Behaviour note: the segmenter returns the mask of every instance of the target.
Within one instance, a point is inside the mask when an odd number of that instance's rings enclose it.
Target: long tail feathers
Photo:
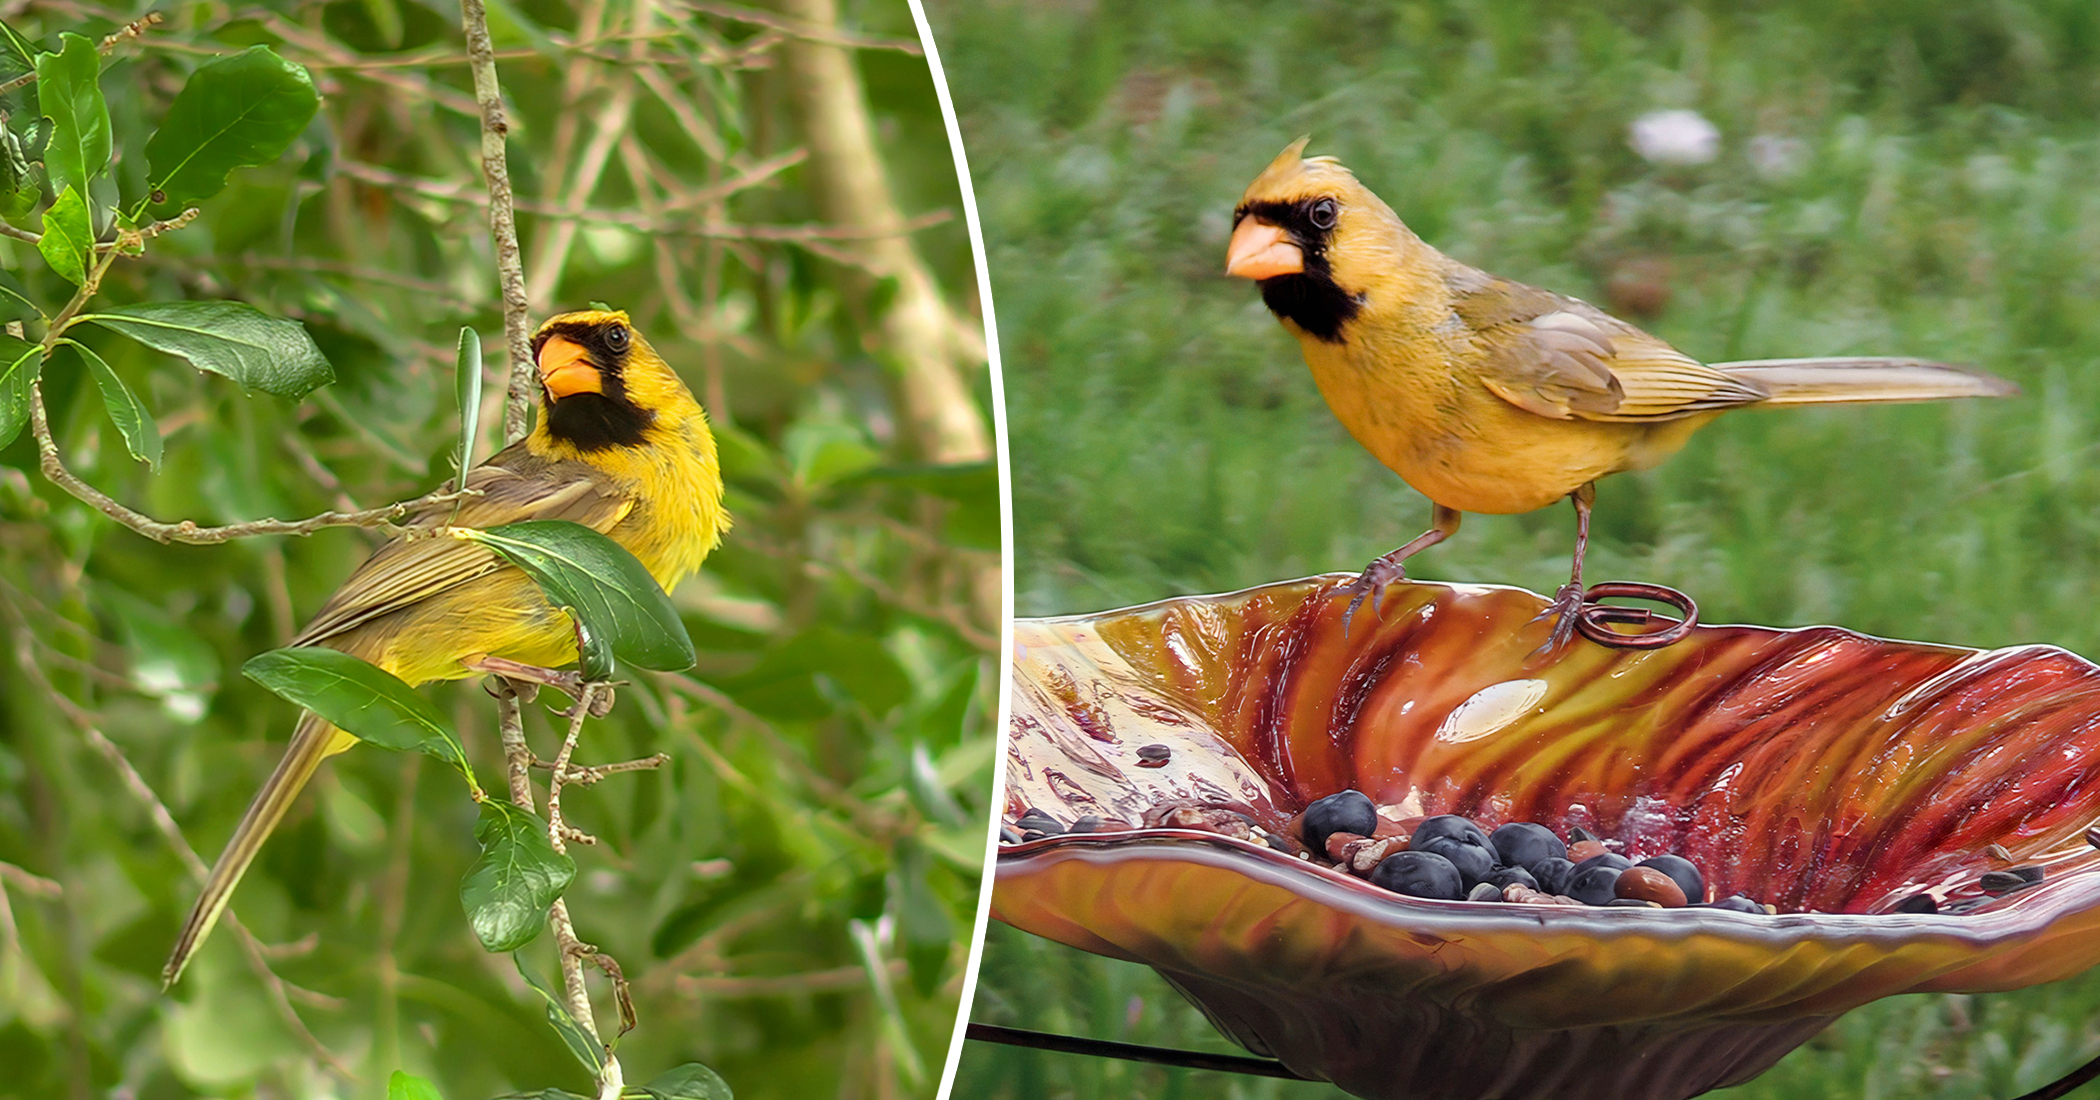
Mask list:
[[[1965,397],[2000,397],[2017,395],[2019,388],[2004,379],[1975,369],[1915,359],[1842,357],[1838,358],[1781,359],[1717,363],[1710,366],[1767,391],[1770,395],[1761,405],[1789,405],[1921,401]]]
[[[325,758],[347,746],[348,738],[331,725],[310,713],[302,716],[282,760],[253,800],[211,872],[180,933],[163,971],[164,988],[173,985],[219,919],[240,879],[283,816]]]

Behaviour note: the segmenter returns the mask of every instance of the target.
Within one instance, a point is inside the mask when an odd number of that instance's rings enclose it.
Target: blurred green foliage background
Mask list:
[[[948,1045],[979,880],[991,771],[999,576],[997,483],[987,447],[991,401],[958,188],[930,77],[901,0],[851,0],[829,21],[655,0],[491,0],[492,25],[510,111],[509,159],[536,317],[599,300],[624,308],[709,407],[721,444],[735,531],[675,598],[701,653],[691,674],[638,677],[610,719],[588,725],[579,763],[668,753],[668,766],[571,790],[566,814],[602,843],[581,848],[570,903],[579,934],[625,966],[642,1022],[619,1047],[632,1081],[690,1060],[713,1065],[743,1098],[931,1096]],[[432,1078],[449,1100],[586,1083],[508,959],[482,952],[461,914],[458,882],[474,856],[475,808],[445,769],[367,746],[333,760],[273,838],[234,898],[312,1040],[302,1039],[225,925],[170,995],[156,979],[195,884],[149,812],[154,796],[208,862],[281,752],[295,713],[236,672],[245,658],[282,644],[379,537],[348,529],[203,547],[158,545],[108,521],[43,481],[27,431],[0,459],[0,1097],[378,1097],[397,1067]],[[272,0],[253,6],[184,2],[103,62],[122,195],[143,194],[143,144],[192,67],[257,42],[310,69],[325,98],[318,119],[279,164],[238,173],[195,222],[113,268],[102,302],[234,297],[306,324],[340,378],[301,404],[255,395],[121,340],[87,335],[156,417],[168,452],[158,475],[130,459],[76,360],[61,354],[44,373],[57,440],[75,473],[157,518],[216,523],[410,499],[452,476],[454,337],[472,325],[488,350],[481,458],[500,446],[503,329],[480,174],[480,134],[456,5],[418,0]],[[840,225],[790,55],[814,40],[857,42],[850,73],[884,155],[895,208],[882,224]],[[148,9],[54,1],[0,6],[0,18],[46,49],[66,30],[98,39]],[[488,780],[501,787],[492,704],[473,683],[431,689]],[[0,266],[48,313],[71,293],[25,242],[0,239]],[[948,326],[934,347],[901,348],[884,335],[906,307]],[[930,312],[880,243],[900,241],[937,296]],[[32,86],[0,102],[36,154]],[[943,370],[960,403],[929,411],[914,383]],[[544,757],[559,740],[554,721],[536,705],[526,727]],[[130,786],[87,729],[127,760],[150,793]],[[544,936],[525,953],[542,976],[557,971]],[[601,983],[598,1018],[616,1020]]]
[[[2026,394],[2010,401],[1725,416],[1662,469],[1601,484],[1590,579],[1650,579],[1690,591],[1710,622],[1816,623],[1987,647],[2043,641],[2100,657],[2100,307],[2100,9],[2085,0],[1778,0],[1768,3],[1295,3],[1189,0],[1144,4],[929,3],[971,156],[1000,321],[1011,444],[1018,614],[1070,613],[1361,566],[1425,528],[1429,505],[1346,437],[1254,288],[1221,275],[1233,203],[1279,148],[1309,131],[1312,153],[1336,154],[1431,244],[1492,272],[1597,301],[1707,360],[1855,353],[1915,355],[1976,364],[2018,381]],[[2036,1087],[2100,1050],[2100,975],[2009,995],[1897,998],[1854,1013],[1759,1080],[1726,1096],[2000,1098]],[[975,1012],[978,1020],[1171,1046],[1230,1048],[1151,973],[992,927]],[[1315,1097],[1332,1088],[1174,1071],[971,1043],[958,1094],[976,1097]],[[1564,506],[1518,517],[1469,516],[1462,534],[1409,564],[1423,578],[1514,583],[1549,593],[1565,579],[1573,512]],[[1628,144],[1635,118],[1672,107],[1695,110],[1719,129],[1719,157],[1694,165],[1652,165]]]

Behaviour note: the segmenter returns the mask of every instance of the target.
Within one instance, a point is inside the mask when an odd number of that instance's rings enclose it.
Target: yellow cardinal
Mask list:
[[[1248,187],[1236,211],[1226,274],[1257,280],[1265,303],[1294,337],[1332,411],[1362,446],[1435,504],[1431,529],[1369,565],[1355,584],[1349,612],[1404,576],[1403,560],[1455,533],[1463,512],[1518,514],[1571,497],[1578,519],[1572,578],[1554,600],[1556,646],[1567,638],[1583,598],[1582,569],[1596,478],[1660,463],[1719,412],[1736,407],[1909,401],[2014,394],[2015,386],[1979,371],[1913,359],[1865,358],[1787,359],[1705,364],[1580,300],[1494,276],[1451,259],[1415,236],[1391,209],[1332,157],[1303,158],[1304,138],[1285,149]]]
[[[636,556],[666,590],[699,567],[729,525],[715,444],[704,413],[684,384],[620,312],[584,311],[553,317],[538,330],[532,344],[543,389],[536,430],[468,472],[465,485],[480,494],[466,499],[452,520],[450,504],[426,509],[409,522],[486,528],[526,520],[569,519],[605,534]],[[575,636],[568,615],[549,606],[530,577],[479,545],[457,539],[424,537],[389,541],[353,573],[291,645],[322,645],[357,656],[413,684],[476,675],[487,658],[549,668],[577,659]],[[245,813],[190,913],[163,972],[171,985],[215,923],[244,871],[323,759],[356,744],[356,738],[309,713],[301,718],[284,757]]]

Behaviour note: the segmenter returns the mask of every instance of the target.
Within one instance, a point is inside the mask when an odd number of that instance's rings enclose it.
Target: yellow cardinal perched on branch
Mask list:
[[[535,431],[468,472],[464,485],[473,492],[451,517],[452,503],[433,507],[413,517],[411,524],[487,528],[528,520],[570,520],[599,531],[632,553],[667,591],[700,566],[729,525],[715,443],[704,412],[675,374],[620,312],[584,311],[553,317],[538,330],[532,344],[543,391]],[[563,665],[577,658],[576,636],[568,615],[550,606],[533,580],[480,544],[457,539],[422,537],[389,541],[356,570],[291,644],[330,647],[368,661],[411,684]],[[213,926],[246,868],[322,761],[358,740],[310,713],[301,717],[285,756],[247,809],[186,921],[162,975],[171,985]]]
[[[1738,407],[1910,401],[2014,394],[2015,386],[1979,371],[1913,359],[1844,357],[1704,364],[1583,301],[1499,278],[1451,259],[1415,236],[1391,209],[1332,157],[1301,158],[1306,138],[1285,149],[1247,188],[1236,211],[1226,273],[1258,281],[1265,304],[1295,337],[1329,407],[1361,445],[1435,504],[1431,529],[1368,566],[1354,585],[1350,611],[1404,577],[1403,560],[1453,535],[1464,512],[1519,513],[1571,498],[1578,518],[1572,577],[1555,598],[1552,646],[1566,639],[1583,600],[1582,569],[1597,478],[1653,466],[1681,448],[1693,432],[1725,410]]]

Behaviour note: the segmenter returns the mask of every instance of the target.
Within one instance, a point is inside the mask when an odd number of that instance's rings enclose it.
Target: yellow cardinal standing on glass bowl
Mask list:
[[[1582,569],[1597,478],[1659,464],[1720,412],[1739,407],[1911,401],[2014,394],[2011,383],[1976,370],[1913,359],[1856,357],[1767,360],[1705,364],[1581,300],[1500,278],[1449,258],[1413,234],[1391,209],[1332,157],[1301,157],[1307,138],[1285,149],[1248,187],[1236,209],[1226,274],[1256,280],[1266,305],[1294,337],[1332,411],[1361,445],[1435,504],[1430,530],[1371,563],[1353,585],[1349,615],[1369,596],[1374,613],[1385,585],[1405,578],[1404,559],[1453,535],[1464,512],[1520,513],[1572,498],[1578,514],[1572,577],[1548,611],[1558,616],[1549,645],[1565,642],[1583,600]]]
[[[633,554],[666,590],[699,567],[729,525],[716,447],[704,412],[679,378],[621,313],[595,310],[558,315],[541,326],[531,342],[543,389],[537,426],[529,435],[468,472],[464,486],[479,493],[461,502],[455,518],[448,502],[411,518],[411,524],[487,528],[528,520],[569,519],[604,534]],[[326,646],[359,657],[414,685],[517,666],[556,667],[578,658],[569,616],[549,605],[528,575],[479,544],[454,538],[391,540],[357,568],[292,644]],[[311,714],[302,716],[284,757],[247,809],[187,919],[162,975],[172,985],[219,917],[243,873],[323,759],[351,747],[358,739]]]

